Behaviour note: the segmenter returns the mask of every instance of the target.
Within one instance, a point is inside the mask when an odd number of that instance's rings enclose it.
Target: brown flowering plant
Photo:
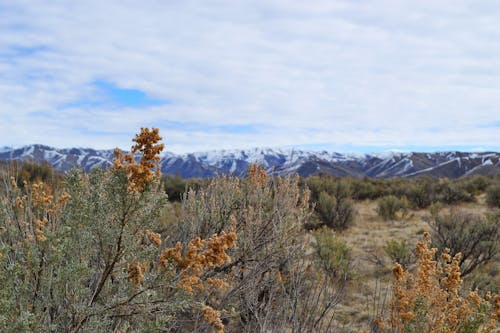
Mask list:
[[[220,289],[227,286],[227,281],[223,278],[213,278],[207,277],[207,273],[215,268],[232,262],[226,251],[235,245],[237,236],[234,232],[226,233],[223,231],[220,236],[215,235],[205,241],[198,237],[190,241],[183,254],[181,242],[178,242],[175,247],[164,249],[159,258],[160,267],[167,269],[171,266],[179,273],[178,284],[178,288],[184,290],[190,295],[194,295],[195,292],[207,292],[211,289]],[[224,332],[224,326],[221,319],[221,312],[202,302],[200,306],[205,321],[216,329],[218,333]]]
[[[155,174],[159,176],[160,174],[158,163],[160,159],[159,155],[164,148],[164,145],[158,142],[162,140],[162,138],[159,134],[159,129],[157,128],[150,129],[142,127],[140,132],[133,140],[136,144],[131,148],[131,152],[128,154],[124,154],[118,149],[115,150],[114,168],[124,170],[127,172],[129,183],[129,191],[135,191],[142,192],[147,184],[153,181]],[[140,154],[140,159],[138,163],[135,160],[135,154]]]
[[[440,255],[436,257],[437,249],[431,247],[430,234],[424,233],[424,240],[418,242],[416,247],[417,267],[415,272],[405,271],[400,264],[396,264],[393,270],[392,298],[388,318],[384,319],[380,317],[376,320],[377,330],[383,332],[429,332],[433,333],[444,332],[493,332],[497,329],[499,309],[498,295],[493,297],[489,294],[482,298],[477,290],[471,291],[463,290],[459,263],[461,254],[459,253],[452,256],[449,249],[445,249]]]
[[[198,237],[190,241],[184,255],[182,255],[182,246],[179,241],[175,247],[165,249],[160,255],[159,260],[162,267],[166,267],[169,263],[173,263],[174,267],[181,272],[181,278],[178,284],[179,288],[183,289],[192,294],[194,290],[203,291],[207,285],[216,286],[220,287],[224,285],[224,280],[211,278],[205,280],[201,277],[207,270],[231,262],[231,258],[227,255],[226,251],[230,248],[234,246],[237,238],[236,233],[232,232],[227,234],[223,231],[220,236],[215,235],[207,240],[203,240]]]

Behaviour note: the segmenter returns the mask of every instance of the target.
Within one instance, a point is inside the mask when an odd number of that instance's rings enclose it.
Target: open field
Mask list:
[[[384,250],[384,245],[391,240],[406,241],[409,249],[414,249],[417,241],[422,238],[424,232],[431,232],[431,228],[426,221],[430,219],[430,213],[428,209],[414,210],[410,211],[407,217],[394,220],[386,221],[376,214],[377,202],[369,200],[355,202],[356,213],[353,224],[350,228],[338,234],[353,250],[355,276],[348,286],[345,301],[338,307],[339,317],[347,323],[357,323],[352,326],[366,330],[368,321],[373,318],[375,312],[382,303],[387,301],[392,274],[393,263]],[[483,194],[477,197],[477,203],[462,203],[457,205],[443,206],[441,213],[447,213],[456,210],[479,214],[485,214],[489,210],[485,203],[485,195]],[[493,276],[488,275],[487,279],[492,279],[490,286],[500,286],[500,260],[498,258],[488,265],[489,271],[496,272]],[[469,278],[465,283],[472,284]]]

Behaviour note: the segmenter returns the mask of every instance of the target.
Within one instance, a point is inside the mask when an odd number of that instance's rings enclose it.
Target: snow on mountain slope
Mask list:
[[[86,170],[89,170],[95,167],[99,167],[103,168],[110,165],[113,157],[113,150],[108,150],[98,151],[91,149],[78,149],[74,148],[70,149],[56,149],[51,147],[40,145],[32,145],[19,148],[0,151],[0,160],[13,160],[45,162],[49,163],[55,168],[63,171],[67,171],[76,166],[81,167]]]
[[[426,175],[441,177],[459,177],[470,174],[493,173],[500,173],[500,153],[496,152],[475,153],[458,152],[419,153],[407,152],[387,152],[368,154],[346,154],[324,151],[309,151],[294,149],[255,148],[244,150],[223,150],[191,153],[179,155],[169,152],[164,153],[160,162],[162,172],[183,177],[210,177],[216,174],[233,174],[237,176],[245,175],[250,163],[262,164],[270,174],[281,175],[299,173],[302,177],[320,173],[332,174],[336,176],[344,176],[361,177],[365,176],[386,178],[393,177],[410,177]],[[86,170],[111,166],[114,155],[113,150],[96,150],[88,148],[76,148],[58,149],[40,145],[31,145],[19,148],[0,147],[0,160],[46,161],[59,170],[66,171],[74,167],[79,167]]]

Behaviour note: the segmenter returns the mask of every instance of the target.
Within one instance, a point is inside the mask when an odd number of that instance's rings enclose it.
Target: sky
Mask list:
[[[277,0],[177,1],[173,0],[109,1],[95,0],[75,1],[54,0],[48,1],[0,0],[0,146],[16,147],[36,143],[57,147],[130,148],[131,140],[141,127],[158,127],[168,151],[179,153],[219,149],[241,149],[253,147],[274,147],[347,152],[469,150],[500,150],[500,1],[424,0],[415,1],[365,0],[336,1],[332,0],[287,1]]]

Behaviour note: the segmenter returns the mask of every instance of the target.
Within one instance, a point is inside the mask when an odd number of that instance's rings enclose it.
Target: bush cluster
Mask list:
[[[18,187],[15,175],[2,195],[0,210],[2,225],[0,257],[0,279],[2,287],[0,294],[0,326],[11,332],[72,331],[99,332],[123,330],[156,330],[176,324],[171,318],[178,312],[195,307],[197,303],[177,286],[182,276],[173,266],[161,266],[158,260],[161,251],[161,236],[153,231],[157,229],[158,214],[165,202],[165,197],[159,189],[157,178],[149,167],[139,168],[133,160],[129,159],[119,167],[104,170],[95,170],[89,175],[76,170],[67,174],[61,187],[55,187],[42,182],[27,184],[22,188]],[[157,153],[150,155],[142,148],[155,147],[158,137],[148,135],[143,131],[138,135],[135,147],[143,153],[142,166],[157,161]]]
[[[457,179],[438,179],[429,177],[380,179],[364,177],[360,179],[352,178],[336,178],[327,175],[311,176],[303,181],[313,192],[312,198],[316,201],[319,199],[319,194],[324,191],[330,194],[333,184],[338,183],[349,189],[349,198],[355,200],[374,200],[389,196],[394,196],[400,199],[405,197],[411,207],[415,209],[424,209],[435,203],[440,202],[444,204],[455,204],[463,202],[473,202],[476,196],[484,192],[489,189],[492,191],[491,186],[495,181],[495,177],[479,176],[474,176]]]
[[[7,174],[10,176],[14,176],[17,187],[22,188],[27,184],[38,182],[42,182],[54,185],[60,185],[62,174],[51,167],[51,165],[46,162],[39,163],[28,161],[20,162],[22,161],[13,160],[15,161],[6,162],[0,161],[0,175],[1,172],[5,173],[4,178]],[[0,184],[0,187],[4,184]]]
[[[374,321],[373,332],[391,332],[412,333],[429,332],[433,333],[444,332],[461,332],[465,333],[492,332],[496,331],[500,309],[500,295],[493,296],[489,293],[482,297],[477,291],[468,291],[463,287],[459,263],[461,259],[461,254],[452,255],[449,249],[444,249],[436,259],[437,248],[430,248],[430,235],[424,234],[425,239],[417,243],[416,249],[417,267],[414,272],[405,269],[397,263],[393,270],[392,295],[388,313],[380,313]]]
[[[318,227],[325,226],[337,230],[343,230],[352,225],[355,213],[352,198],[352,190],[349,182],[337,178],[331,177],[311,177],[306,179],[306,183],[311,192],[311,200],[315,205],[315,210],[321,221]]]
[[[379,216],[386,220],[393,220],[397,218],[397,213],[402,211],[401,217],[405,216],[408,210],[409,206],[408,200],[404,197],[401,199],[393,195],[389,195],[383,197],[379,199],[377,208],[377,212]]]
[[[496,184],[489,187],[486,193],[486,203],[491,207],[496,208],[500,208],[500,182]]]
[[[454,211],[448,214],[437,214],[429,222],[432,229],[431,233],[436,246],[441,250],[448,248],[454,253],[461,253],[462,255],[459,261],[462,276],[466,276],[480,266],[494,259],[500,251],[500,212],[494,212],[485,216],[461,211]]]
[[[397,263],[401,265],[405,268],[408,268],[413,261],[413,256],[410,248],[405,240],[400,241],[394,240],[388,240],[384,246],[384,251],[394,264]]]

